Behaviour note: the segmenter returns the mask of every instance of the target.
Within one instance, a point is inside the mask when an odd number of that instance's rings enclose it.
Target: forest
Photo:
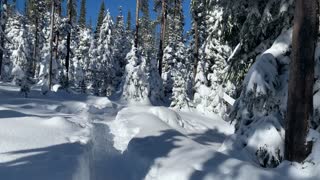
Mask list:
[[[134,0],[120,1],[124,4],[118,7],[117,14],[111,13],[109,5],[115,0],[0,0],[0,140],[0,177],[6,180],[206,180],[266,179],[311,180],[320,179],[320,81],[319,1],[315,0]],[[94,11],[88,5],[98,3],[100,7]],[[96,22],[89,18],[89,13],[98,15]],[[134,5],[135,12],[127,8]]]

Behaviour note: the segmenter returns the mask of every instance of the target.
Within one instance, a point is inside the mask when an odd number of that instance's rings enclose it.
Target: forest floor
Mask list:
[[[19,88],[10,84],[0,83],[0,177],[4,180],[143,180],[204,180],[267,179],[319,179],[319,172],[314,176],[314,169],[319,167],[307,168],[315,165],[306,163],[302,165],[294,163],[284,162],[276,169],[265,169],[260,167],[249,158],[245,152],[232,147],[234,127],[217,116],[205,117],[194,112],[177,112],[169,108],[140,105],[128,105],[117,102],[112,102],[106,98],[62,92],[50,93],[44,96],[37,87],[33,89],[27,99],[19,92]]]

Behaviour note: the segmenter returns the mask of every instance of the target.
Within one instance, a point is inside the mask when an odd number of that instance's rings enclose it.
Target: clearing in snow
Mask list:
[[[0,177],[4,180],[124,180],[175,180],[268,179],[320,179],[320,174],[316,160],[320,158],[316,153],[310,156],[314,163],[297,164],[285,161],[276,169],[264,169],[251,159],[247,152],[237,149],[237,138],[234,134],[234,126],[217,116],[205,117],[194,112],[178,112],[170,108],[141,105],[128,105],[117,102],[112,102],[106,98],[73,94],[60,91],[43,96],[37,88],[33,89],[28,98],[24,98],[19,92],[19,88],[10,84],[0,83]],[[318,133],[315,133],[313,138],[318,138]],[[315,148],[319,148],[319,144],[315,144]]]

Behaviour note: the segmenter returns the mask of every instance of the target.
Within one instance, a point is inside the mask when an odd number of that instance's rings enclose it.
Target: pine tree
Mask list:
[[[154,38],[155,32],[155,27],[154,23],[151,19],[150,14],[149,4],[147,0],[143,0],[145,1],[141,1],[140,11],[142,12],[141,15],[140,21],[139,23],[141,24],[139,32],[140,42],[140,44],[143,50],[148,56],[150,58],[154,58],[155,53],[156,49],[155,44],[155,36]]]
[[[126,60],[126,56],[129,52],[131,47],[131,40],[132,42],[131,32],[126,31],[125,26],[124,18],[122,14],[122,9],[120,6],[119,10],[119,14],[116,19],[116,22],[113,35],[114,35],[115,43],[114,53],[113,57],[116,63],[119,64],[120,68],[116,73],[116,77],[120,78],[117,83],[117,88],[120,84],[125,70],[126,63],[127,64]]]
[[[128,32],[131,31],[132,25],[131,26],[132,20],[131,13],[130,9],[127,14],[127,24],[126,29]]]
[[[102,25],[105,15],[105,4],[103,0],[102,3],[101,3],[99,12],[98,17],[96,28],[95,33],[95,38],[98,38],[100,33],[100,29]]]
[[[120,69],[119,62],[114,60],[114,36],[113,32],[114,24],[112,20],[112,18],[109,12],[107,10],[107,14],[103,21],[100,31],[98,50],[98,58],[99,60],[98,65],[99,77],[102,82],[102,84],[100,88],[100,95],[109,97],[113,95],[117,88],[117,84],[116,72],[121,70]]]
[[[123,81],[124,86],[123,87],[123,98],[130,102],[139,103],[150,103],[149,96],[150,92],[149,81],[148,83],[148,78],[145,72],[147,72],[147,64],[146,66],[147,61],[140,51],[133,46],[131,50],[128,54],[126,58],[127,58],[128,63],[126,67],[125,75]]]
[[[86,0],[81,0],[81,6],[80,11],[79,24],[80,26],[85,27],[86,25]]]

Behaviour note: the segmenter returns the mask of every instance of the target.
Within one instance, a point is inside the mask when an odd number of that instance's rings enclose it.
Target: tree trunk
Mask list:
[[[53,56],[53,40],[54,32],[53,34],[54,24],[54,17],[55,9],[55,5],[54,1],[52,1],[51,8],[51,17],[50,34],[50,55],[49,72],[49,90],[51,90],[52,84],[52,72]]]
[[[4,34],[6,27],[6,23],[0,22],[4,24],[0,24],[1,26],[1,30],[2,28],[3,33],[0,32],[1,33],[0,36],[0,47],[1,45],[0,52],[0,77],[2,77],[1,74],[2,76],[2,71],[3,59],[4,53],[2,49],[3,47],[4,49],[5,34]],[[2,9],[4,5],[5,6],[7,7],[5,8],[9,8],[7,6],[7,0],[2,0],[4,1],[0,0],[2,1],[1,6],[2,4]],[[5,10],[3,9],[2,10],[0,14],[1,18],[1,21],[3,20],[2,18],[4,18],[4,14],[2,14],[6,12],[2,12]]]
[[[197,18],[194,22],[194,29],[195,33],[194,38],[195,42],[194,47],[194,61],[193,76],[194,76],[193,79],[195,85],[195,80],[196,78],[198,65],[199,59],[199,38],[198,23]]]
[[[139,38],[139,16],[140,4],[140,0],[136,0],[136,24],[135,39],[134,44],[135,48],[138,48]]]
[[[39,22],[38,17],[36,17],[35,22],[35,39],[34,43],[33,56],[33,67],[32,67],[33,69],[32,70],[34,78],[36,74],[37,61],[38,45],[38,36],[39,26]]]
[[[162,9],[161,26],[161,34],[159,46],[159,52],[158,59],[159,63],[158,68],[160,69],[158,69],[160,77],[162,76],[162,66],[163,62],[161,61],[163,61],[164,47],[165,38],[166,28],[166,1],[164,0],[162,0]]]
[[[307,142],[306,139],[309,128],[309,122],[313,117],[313,95],[314,73],[314,57],[318,28],[318,0],[296,0],[296,4],[292,45],[293,52],[292,61],[290,64],[290,73],[288,89],[288,96],[287,111],[286,124],[285,147],[285,160],[301,162],[307,157],[310,152],[312,144]]]
[[[58,56],[59,40],[60,34],[59,29],[57,29],[55,39],[55,58],[57,62],[58,60]],[[58,1],[57,10],[57,14],[60,18],[61,17],[61,13],[62,9],[61,5],[61,1]]]
[[[67,38],[67,52],[65,64],[66,70],[66,82],[67,84],[66,83],[67,87],[69,83],[69,72],[70,56],[71,49],[70,45],[71,47],[71,29],[68,30],[70,30],[68,33]],[[68,19],[70,28],[72,27],[72,4],[73,6],[72,0],[68,0],[69,5],[68,14]]]

